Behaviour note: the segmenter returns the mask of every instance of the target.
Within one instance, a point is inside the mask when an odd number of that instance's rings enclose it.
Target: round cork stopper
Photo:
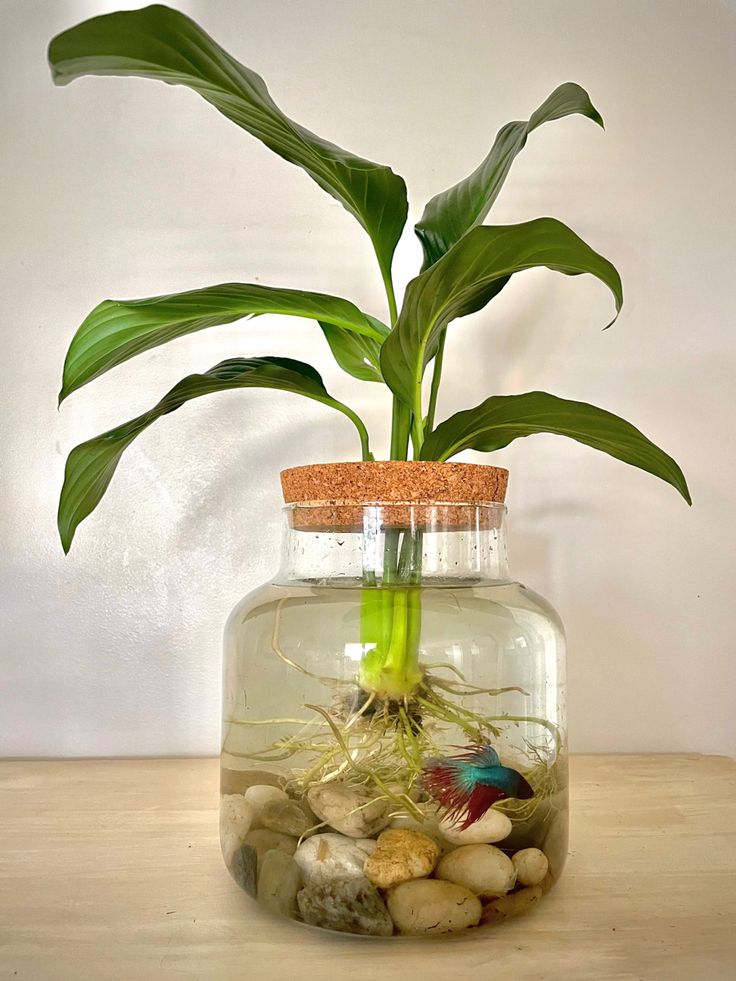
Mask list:
[[[509,471],[494,466],[428,461],[377,461],[319,464],[287,469],[280,474],[285,504],[295,505],[298,513],[293,526],[300,528],[344,528],[360,526],[363,518],[363,508],[367,505],[379,505],[384,507],[383,524],[405,525],[443,520],[458,526],[471,516],[460,511],[476,511],[478,505],[504,504]],[[445,518],[438,519],[444,505]],[[466,505],[470,508],[461,509],[455,505]]]

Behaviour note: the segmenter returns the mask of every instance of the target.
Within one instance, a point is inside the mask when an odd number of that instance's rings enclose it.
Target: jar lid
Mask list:
[[[509,472],[502,468],[483,465],[429,461],[375,461],[308,465],[285,470],[280,474],[284,501],[299,511],[292,519],[292,526],[301,530],[359,530],[364,519],[363,509],[374,504],[382,509],[381,522],[384,526],[405,527],[441,527],[458,529],[471,523],[497,528],[501,518],[490,505],[503,505]],[[477,512],[484,504],[488,513],[478,516]]]
[[[509,474],[508,470],[494,466],[430,461],[376,461],[317,464],[291,468],[281,472],[281,482],[285,504],[336,504],[450,503],[483,504],[504,503]]]

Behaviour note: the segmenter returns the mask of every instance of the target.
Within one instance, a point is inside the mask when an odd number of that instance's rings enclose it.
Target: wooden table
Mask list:
[[[736,978],[736,761],[714,756],[577,756],[572,763],[572,842],[568,868],[559,885],[536,911],[479,936],[454,939],[384,941],[331,936],[267,916],[232,883],[221,862],[217,838],[217,762],[212,759],[0,762],[0,978],[22,981],[191,981],[267,980],[350,981],[579,981],[706,981]]]

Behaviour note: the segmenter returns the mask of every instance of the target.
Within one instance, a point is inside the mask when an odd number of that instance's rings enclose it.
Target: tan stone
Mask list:
[[[364,875],[378,887],[385,889],[410,880],[427,876],[433,871],[441,850],[436,842],[422,832],[409,829],[389,829],[380,834],[377,847],[367,860],[364,867]]]
[[[526,848],[515,853],[512,857],[512,862],[517,874],[517,882],[523,886],[534,886],[542,883],[548,873],[549,865],[547,858],[542,851],[536,848]]]
[[[516,880],[516,872],[511,860],[499,849],[489,844],[473,844],[459,847],[448,853],[441,859],[436,871],[437,878],[449,881],[465,887],[477,895],[486,896],[498,896],[506,894],[513,888]]]
[[[482,909],[479,899],[470,891],[454,883],[433,879],[416,879],[399,885],[390,890],[387,897],[388,910],[397,929],[403,934],[416,935],[455,932],[477,925],[480,920]]]
[[[541,885],[537,885],[522,889],[504,896],[499,897],[484,905],[481,920],[484,924],[496,922],[528,912],[545,894]]]

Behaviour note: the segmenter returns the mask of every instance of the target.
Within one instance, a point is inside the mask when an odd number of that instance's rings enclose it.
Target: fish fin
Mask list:
[[[470,796],[464,809],[464,817],[461,827],[464,831],[486,813],[494,803],[507,797],[506,793],[501,788],[488,785],[476,784]]]
[[[468,764],[454,759],[441,758],[431,760],[425,765],[423,782],[425,787],[434,799],[443,806],[451,810],[463,811],[467,802],[472,793],[475,783],[472,767]]]
[[[485,744],[474,744],[466,748],[466,752],[462,756],[458,758],[475,766],[480,767],[492,767],[500,765],[500,759],[497,752],[492,746]]]

